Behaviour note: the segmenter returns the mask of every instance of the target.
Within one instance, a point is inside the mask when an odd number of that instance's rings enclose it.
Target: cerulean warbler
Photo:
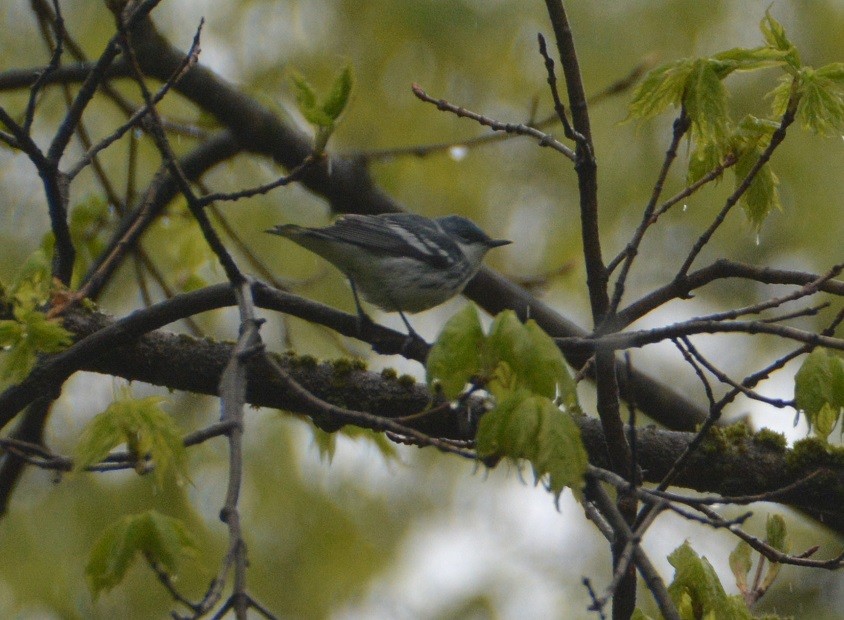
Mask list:
[[[399,313],[412,336],[416,335],[404,314],[419,312],[441,304],[460,293],[479,269],[484,256],[490,249],[508,244],[510,240],[493,240],[469,219],[454,215],[433,219],[413,214],[392,213],[375,215],[343,215],[327,228],[308,228],[290,224],[277,226],[264,232],[285,237],[329,261],[345,274],[351,285],[360,321],[370,321],[360,305],[358,290],[367,301],[386,311]]]

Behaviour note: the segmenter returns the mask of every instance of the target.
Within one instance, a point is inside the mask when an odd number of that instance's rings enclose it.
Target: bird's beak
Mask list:
[[[485,244],[490,248],[494,248],[506,245],[513,243],[509,240],[498,240],[492,239]]]

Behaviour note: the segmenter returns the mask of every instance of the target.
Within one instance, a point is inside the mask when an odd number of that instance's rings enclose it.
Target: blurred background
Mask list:
[[[485,130],[416,100],[409,88],[415,82],[432,95],[506,122],[524,122],[553,112],[535,35],[552,36],[543,2],[518,0],[368,0],[239,0],[164,0],[152,17],[174,46],[187,50],[201,17],[205,18],[200,61],[307,133],[309,129],[295,110],[289,77],[294,68],[324,93],[342,67],[350,63],[355,72],[354,96],[328,149],[346,155],[370,154],[374,180],[409,210],[429,216],[457,213],[471,217],[493,237],[513,239],[514,244],[491,254],[486,262],[509,277],[539,282],[541,299],[586,327],[590,326],[577,213],[576,179],[570,161],[521,137],[469,149],[460,145]],[[250,556],[249,591],[283,618],[588,618],[589,597],[580,580],[586,575],[601,589],[610,578],[608,547],[567,493],[559,504],[532,483],[532,474],[502,464],[493,472],[433,451],[398,446],[386,451],[369,438],[338,438],[333,460],[321,453],[309,423],[279,411],[249,410],[242,514]],[[204,551],[180,575],[179,587],[196,598],[213,576],[226,543],[218,516],[226,487],[226,445],[219,439],[190,450],[190,482],[161,489],[131,473],[63,476],[28,470],[0,527],[0,616],[23,618],[163,618],[174,605],[149,571],[138,563],[123,584],[92,602],[83,573],[87,551],[104,527],[120,516],[152,507],[188,520]],[[640,65],[761,44],[758,24],[767,9],[783,24],[808,65],[819,66],[844,58],[844,1],[643,1],[630,3],[603,0],[567,3],[587,92],[596,94]],[[731,214],[697,264],[724,256],[753,264],[822,272],[841,259],[842,140],[814,138],[795,127],[773,158],[784,205],[757,232],[738,210]],[[671,115],[643,124],[625,122],[630,91],[596,102],[591,111],[599,169],[602,235],[607,258],[621,250],[637,224],[670,139]],[[331,216],[324,201],[295,186],[242,202],[220,205],[220,214],[268,267],[301,295],[352,311],[352,297],[340,274],[304,250],[259,232],[275,223],[323,225]],[[0,148],[0,279],[7,283],[50,228],[41,185],[27,158]],[[666,215],[648,234],[628,284],[627,303],[670,278],[733,185],[731,176]],[[175,205],[142,242],[176,291],[225,279],[181,206]],[[844,595],[840,574],[786,567],[757,610],[809,618],[840,618]],[[108,377],[82,373],[70,380],[50,419],[48,442],[57,452],[70,453],[86,421],[109,405],[118,383]],[[667,582],[674,573],[664,557],[686,539],[711,562],[731,593],[736,592],[726,559],[736,540],[725,534],[665,514],[643,543]],[[27,0],[6,0],[0,10],[0,72],[43,65],[49,57]],[[370,358],[368,348],[301,321],[268,314],[263,336],[271,350],[292,349],[324,358],[354,355]],[[636,327],[648,327],[760,301],[773,289],[726,282],[643,318]],[[742,377],[788,350],[776,341],[708,337],[693,342],[733,376]],[[61,2],[68,30],[94,59],[113,32],[112,18],[100,0]],[[700,399],[704,391],[673,347],[654,347],[633,352],[634,365]],[[204,178],[213,191],[233,190],[272,180],[284,172],[269,161],[241,154]],[[796,551],[819,543],[825,558],[841,549],[834,535],[776,505],[756,505],[748,530],[761,536],[769,513],[786,513]],[[768,114],[774,71],[729,77],[734,117]],[[218,414],[217,401],[135,384],[135,395],[161,393],[185,433],[212,422]],[[793,414],[738,399],[728,413],[800,438],[806,433]],[[101,300],[102,310],[120,316],[143,304],[134,270],[128,262]],[[44,144],[63,115],[63,94],[50,88],[40,104],[33,133]],[[107,135],[123,118],[103,99],[86,111],[86,123],[94,137]],[[167,117],[208,129],[211,120],[174,94],[161,107]],[[430,340],[463,299],[411,318],[415,328]],[[204,333],[229,340],[237,333],[234,313],[220,312],[197,319]],[[141,191],[160,161],[150,142],[140,139],[136,191]],[[103,198],[93,176],[86,171],[73,186],[71,204],[88,205]],[[126,140],[113,146],[103,164],[120,187],[126,185]],[[794,367],[789,366],[760,390],[768,396],[792,397]],[[372,357],[368,364],[425,378],[421,366],[396,357]],[[27,93],[3,92],[0,105],[16,113],[25,106]],[[425,157],[403,154],[400,149],[436,143],[454,146]],[[677,164],[667,182],[666,197],[684,187],[684,167]],[[123,81],[119,90],[138,102],[135,85]],[[184,153],[197,143],[186,136],[173,142]],[[92,229],[93,239],[107,239],[108,225]],[[398,315],[375,318],[402,330]],[[655,615],[648,593],[642,591],[642,606]],[[589,411],[589,385],[581,393]]]

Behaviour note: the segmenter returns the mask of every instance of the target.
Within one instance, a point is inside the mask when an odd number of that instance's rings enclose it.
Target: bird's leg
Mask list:
[[[403,354],[411,350],[413,345],[417,342],[425,343],[426,342],[413,328],[409,321],[401,310],[397,309],[396,311],[398,312],[408,331],[408,334],[401,347],[400,353]]]
[[[368,328],[375,325],[374,321],[366,314],[362,307],[356,287],[353,280],[349,279],[354,298],[358,316],[358,331],[360,338],[364,337]],[[402,311],[398,309],[396,305],[392,304],[396,309],[408,330],[408,334],[398,352],[403,355],[406,351],[412,350],[412,346],[417,342],[425,343],[424,339],[415,331]],[[372,342],[374,350],[378,352],[384,352],[377,342]]]
[[[358,329],[359,335],[363,335],[365,330],[370,326],[374,325],[374,321],[366,314],[362,307],[354,281],[350,277],[349,282],[352,290],[358,317]]]
[[[406,326],[408,331],[408,335],[410,338],[423,339],[418,334],[413,328],[409,322],[405,315],[401,310],[397,310],[402,320]]]

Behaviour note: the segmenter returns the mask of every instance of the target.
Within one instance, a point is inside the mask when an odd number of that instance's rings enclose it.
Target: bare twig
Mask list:
[[[704,367],[721,382],[731,386],[749,398],[765,403],[778,408],[782,408],[790,406],[794,406],[794,400],[785,400],[766,397],[748,388],[733,380],[704,357],[691,342],[687,337],[681,337],[684,348],[674,341],[680,349],[685,352]],[[708,393],[712,407],[716,406],[712,396],[711,388]]]
[[[150,99],[150,102],[134,111],[127,121],[95,145],[91,146],[78,162],[66,173],[71,180],[88,165],[96,155],[124,136],[129,130],[137,127],[149,112],[151,106],[160,102],[171,89],[198,60],[200,35],[204,21],[201,20],[191,46],[180,65],[173,74]]]
[[[820,280],[818,291],[830,293],[839,296],[844,296],[844,280],[826,280],[821,275],[805,272],[754,266],[724,259],[720,259],[711,264],[655,290],[625,308],[616,315],[616,326],[620,328],[630,324],[656,308],[673,299],[686,299],[691,292],[711,283],[726,279],[743,279],[760,283],[804,286]]]
[[[55,39],[50,60],[46,68],[40,72],[37,78],[30,88],[30,93],[24,117],[23,130],[26,134],[30,134],[35,112],[37,100],[48,79],[59,67],[64,48],[66,34],[58,0],[53,0],[54,18],[52,22]],[[48,32],[44,32],[45,38],[49,46],[51,44]]]
[[[844,351],[844,339],[812,332],[788,326],[757,321],[727,321],[689,320],[653,329],[610,334],[602,336],[579,338],[560,338],[554,339],[564,351],[581,350],[591,351],[596,350],[617,350],[642,347],[674,338],[698,334],[743,333],[750,335],[763,334],[777,336],[783,339]]]
[[[575,155],[573,151],[550,135],[528,125],[512,123],[504,123],[450,103],[443,99],[436,99],[430,96],[417,84],[413,84],[412,89],[415,96],[421,100],[435,105],[438,109],[452,113],[459,117],[473,120],[496,131],[533,137],[537,140],[539,146],[548,146],[574,161]]]
[[[384,161],[404,156],[426,157],[433,154],[440,153],[456,148],[473,148],[509,139],[518,134],[505,132],[479,135],[459,141],[380,149],[357,152],[352,154],[355,159],[366,163]],[[631,69],[627,74],[596,93],[590,96],[588,100],[590,104],[595,104],[615,95],[625,92],[635,85],[644,73],[653,66],[654,60],[651,56],[644,59]],[[556,112],[541,119],[534,121],[532,115],[521,124],[541,131],[560,122],[560,118]],[[0,87],[2,87],[2,74],[0,74]]]
[[[645,207],[641,221],[627,245],[624,252],[625,257],[619,274],[616,279],[614,292],[610,305],[609,316],[614,315],[618,308],[624,292],[629,271],[636,256],[642,240],[647,230],[657,220],[653,217],[657,202],[661,196],[664,184],[672,164],[676,158],[678,145],[692,123],[686,114],[685,108],[682,108],[680,114],[674,123],[673,137],[654,185],[650,199]],[[610,273],[615,268],[611,263],[607,268]]]

